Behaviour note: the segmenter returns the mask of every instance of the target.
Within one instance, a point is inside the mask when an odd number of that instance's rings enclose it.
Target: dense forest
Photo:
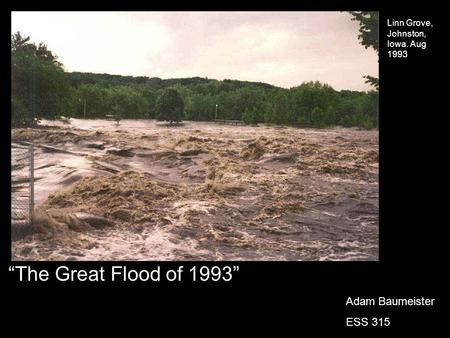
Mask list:
[[[184,119],[198,121],[212,121],[216,119],[234,119],[243,120],[246,124],[269,123],[292,125],[308,124],[318,127],[324,127],[338,125],[350,127],[355,126],[366,128],[377,128],[378,110],[378,91],[361,92],[345,90],[337,91],[330,86],[319,82],[306,82],[289,89],[280,88],[264,83],[229,80],[220,81],[206,78],[162,79],[155,77],[140,77],[73,72],[66,72],[56,56],[48,48],[44,43],[31,43],[29,37],[22,37],[19,32],[11,36],[12,126],[31,125],[35,119],[43,118],[51,119],[61,116],[83,118],[101,118],[107,115],[115,115],[121,118],[156,118],[156,102],[166,89],[176,89],[184,101]]]

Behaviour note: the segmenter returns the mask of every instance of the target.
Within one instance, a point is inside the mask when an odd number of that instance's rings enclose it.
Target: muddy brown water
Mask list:
[[[153,120],[122,120],[118,126],[112,121],[71,119],[70,124],[44,120],[38,129],[13,129],[11,141],[32,140],[35,145],[35,188],[36,210],[50,216],[58,226],[40,226],[38,232],[12,243],[13,260],[378,260],[378,131],[337,128],[320,130],[270,126],[231,126],[197,122],[187,122],[177,127],[160,126]],[[110,219],[116,226],[104,228],[73,228],[62,215],[70,215],[77,212],[86,212]]]

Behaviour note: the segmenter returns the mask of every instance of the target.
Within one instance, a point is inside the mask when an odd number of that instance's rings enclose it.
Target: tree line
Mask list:
[[[183,119],[198,121],[212,121],[216,119],[234,119],[243,120],[246,124],[267,123],[294,125],[309,124],[318,127],[324,127],[337,125],[370,128],[377,127],[378,111],[378,90],[364,92],[344,90],[339,91],[326,84],[318,82],[306,82],[298,86],[288,89],[281,88],[264,83],[232,80],[221,81],[199,77],[179,79],[168,79],[73,72],[66,72],[56,56],[48,48],[44,43],[35,44],[18,32],[11,37],[12,122],[13,126],[30,125],[35,118],[51,119],[61,116],[83,118],[102,118],[109,114],[124,118],[159,118],[158,101],[167,91],[179,93],[184,103]]]

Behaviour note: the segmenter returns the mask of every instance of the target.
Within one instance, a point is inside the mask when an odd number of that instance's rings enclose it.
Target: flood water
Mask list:
[[[42,121],[38,129],[13,129],[12,143],[25,140],[33,141],[35,148],[35,213],[42,216],[36,223],[37,232],[12,243],[13,260],[378,260],[378,132],[344,128],[322,129],[305,129],[271,126],[232,126],[201,122],[187,122],[177,128],[161,125],[152,120],[122,120],[118,125],[113,121],[71,119],[70,124],[54,121]],[[82,226],[71,217],[81,212],[102,217],[112,222],[112,227]]]

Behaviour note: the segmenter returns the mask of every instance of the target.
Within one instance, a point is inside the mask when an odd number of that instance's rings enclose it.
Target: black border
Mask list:
[[[379,121],[380,139],[380,226],[379,239],[380,261],[374,262],[104,262],[26,262],[27,265],[52,271],[62,264],[75,268],[93,268],[121,264],[134,268],[151,268],[159,265],[166,269],[184,265],[186,270],[195,265],[240,265],[240,270],[232,282],[204,283],[186,281],[182,283],[59,283],[52,281],[45,283],[18,283],[14,275],[7,271],[10,264],[10,233],[7,226],[2,227],[1,263],[4,283],[10,291],[29,296],[45,290],[65,295],[75,289],[94,294],[134,290],[133,295],[147,300],[164,290],[177,296],[186,295],[187,290],[195,295],[201,291],[209,296],[212,291],[224,293],[216,301],[228,302],[236,299],[238,291],[245,295],[243,299],[260,305],[273,300],[277,305],[270,309],[286,315],[285,302],[298,307],[287,318],[301,320],[302,326],[344,328],[346,315],[363,315],[392,316],[391,328],[435,330],[438,326],[438,312],[444,308],[443,286],[448,283],[444,268],[438,265],[443,256],[444,201],[437,198],[435,189],[440,188],[443,182],[436,165],[442,155],[435,144],[444,140],[439,139],[439,116],[433,118],[429,112],[443,112],[446,106],[439,107],[442,100],[436,78],[443,70],[439,64],[444,40],[437,35],[443,31],[442,12],[431,2],[415,5],[411,3],[384,4],[378,1],[335,1],[294,2],[279,1],[275,4],[262,4],[254,5],[232,2],[203,5],[188,3],[177,5],[176,10],[287,10],[380,10],[380,117]],[[430,18],[434,24],[433,35],[428,38],[428,52],[412,54],[407,62],[387,58],[385,48],[386,27],[383,23],[387,17]],[[375,308],[367,309],[344,307],[348,296],[371,297],[426,297],[437,298],[437,304],[434,308],[384,309]],[[5,129],[2,135],[2,191],[6,201],[10,200],[10,166],[10,117],[1,124]],[[16,3],[10,10],[46,10],[56,7],[50,2],[22,6]],[[155,5],[151,8],[127,4],[126,10],[175,10],[166,4]],[[9,110],[9,79],[3,77],[4,112]],[[4,55],[9,55],[10,26],[4,28]],[[122,4],[109,4],[111,10],[125,10]],[[9,212],[3,212],[4,225],[10,221]],[[10,25],[5,13],[4,26]],[[364,333],[364,328],[356,328],[357,332]],[[100,10],[102,6],[94,6],[93,10]],[[267,308],[262,305],[260,312]]]

